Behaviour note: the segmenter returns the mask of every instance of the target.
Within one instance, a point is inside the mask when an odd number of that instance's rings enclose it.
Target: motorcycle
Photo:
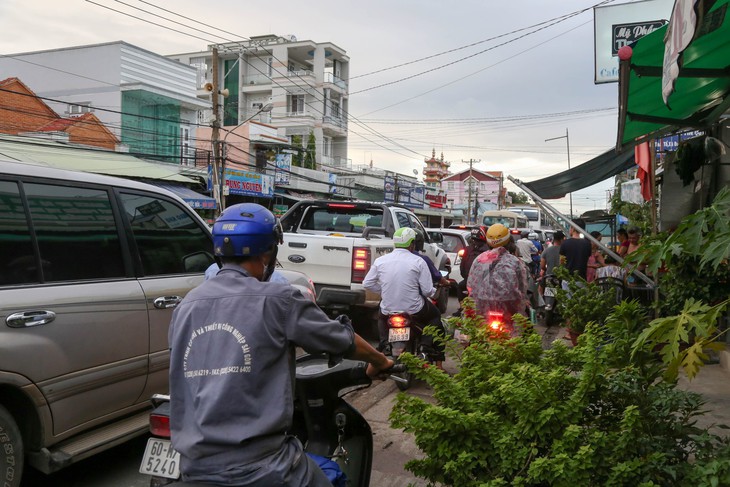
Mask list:
[[[298,437],[308,453],[332,460],[346,477],[348,487],[367,487],[370,481],[373,453],[372,430],[364,417],[342,397],[349,392],[367,387],[373,382],[366,374],[367,363],[344,359],[337,362],[332,361],[327,355],[300,355],[296,360],[295,402],[293,428],[291,433]],[[151,475],[150,487],[217,487],[209,484],[180,482],[180,455],[172,447],[169,422],[170,398],[166,395],[156,395],[151,398],[154,408],[150,415],[150,430],[153,436],[149,438],[140,467],[140,473]],[[397,365],[390,369],[391,378],[405,370],[405,366]]]
[[[560,321],[559,315],[557,309],[557,291],[561,285],[560,279],[549,273],[542,278],[543,296],[544,305],[539,312],[538,316],[538,320],[548,327],[552,326]]]
[[[388,329],[388,349],[385,353],[390,356],[396,363],[403,352],[408,352],[431,364],[435,363],[436,350],[434,349],[432,337],[423,335],[423,326],[413,322],[411,316],[404,312],[393,312],[387,317]],[[401,373],[392,374],[398,388],[402,391],[409,389],[413,383],[414,377],[413,373],[404,368]]]

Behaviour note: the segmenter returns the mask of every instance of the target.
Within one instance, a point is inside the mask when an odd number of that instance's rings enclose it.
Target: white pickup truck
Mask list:
[[[411,210],[398,205],[372,202],[348,201],[311,200],[297,202],[281,219],[284,232],[284,242],[279,249],[278,259],[281,267],[305,273],[313,280],[317,294],[317,304],[331,315],[348,314],[357,323],[356,318],[364,318],[372,324],[376,314],[380,296],[366,291],[362,286],[363,279],[376,258],[392,251],[394,247],[392,235],[400,227],[411,227],[425,235],[424,253],[428,256],[439,270],[450,271],[451,264],[444,251],[434,243],[415,214]],[[444,313],[448,298],[448,288],[440,288],[437,296],[439,309]]]

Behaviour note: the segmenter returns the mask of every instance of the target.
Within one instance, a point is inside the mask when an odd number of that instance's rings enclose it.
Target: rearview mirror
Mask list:
[[[214,257],[209,253],[204,251],[194,252],[183,257],[183,265],[184,271],[189,273],[198,272],[204,272],[214,261]]]
[[[443,238],[443,234],[442,234],[438,232],[429,232],[429,235],[432,243],[443,243],[444,239]]]

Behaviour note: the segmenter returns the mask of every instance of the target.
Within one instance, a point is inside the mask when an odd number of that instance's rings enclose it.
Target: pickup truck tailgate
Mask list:
[[[353,245],[354,239],[345,237],[284,233],[284,243],[279,248],[278,260],[283,268],[302,272],[314,279],[316,284],[321,285],[350,286],[352,273]]]

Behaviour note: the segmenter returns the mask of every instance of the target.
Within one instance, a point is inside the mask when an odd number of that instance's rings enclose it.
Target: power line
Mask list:
[[[107,9],[136,19],[147,23],[195,38],[200,39],[213,44],[218,44],[213,41],[166,26],[104,5],[98,3],[91,0],[85,0],[88,2],[102,7]],[[423,155],[391,140],[388,137],[361,123],[354,117],[350,116],[348,112],[344,110],[348,119],[352,120],[357,125],[377,136],[419,156]],[[269,79],[275,84],[291,95],[294,94],[285,87],[273,79],[272,77],[244,59],[245,63]],[[242,49],[252,53],[257,58],[261,59],[257,54],[236,41],[231,40],[216,34],[211,34],[217,37],[239,45]],[[290,80],[296,87],[303,88],[289,77],[274,68],[274,70],[285,78]],[[373,142],[374,143],[384,149],[404,157],[409,157],[399,153],[394,150]],[[307,105],[313,110],[324,116],[323,112],[310,105]],[[318,96],[312,94],[315,100],[326,103],[325,99],[316,97]],[[150,14],[156,17],[171,21],[165,17],[151,13]],[[318,94],[315,87],[307,83],[308,87],[314,89],[314,93]],[[149,13],[148,11],[131,6],[134,8]],[[148,2],[145,2],[150,5],[154,5]],[[121,3],[120,0],[114,0]],[[301,80],[301,76],[297,75]],[[360,135],[364,138],[366,136]],[[191,28],[193,27],[185,26]]]
[[[550,38],[545,41],[523,50],[508,58],[503,59],[497,62],[471,73],[429,90],[400,101],[372,111],[362,115],[363,117],[398,105],[433,92],[456,83],[464,80],[475,75],[509,60],[511,60],[518,56],[543,45],[548,42],[564,35],[586,24],[591,23],[589,21],[561,33]]]

